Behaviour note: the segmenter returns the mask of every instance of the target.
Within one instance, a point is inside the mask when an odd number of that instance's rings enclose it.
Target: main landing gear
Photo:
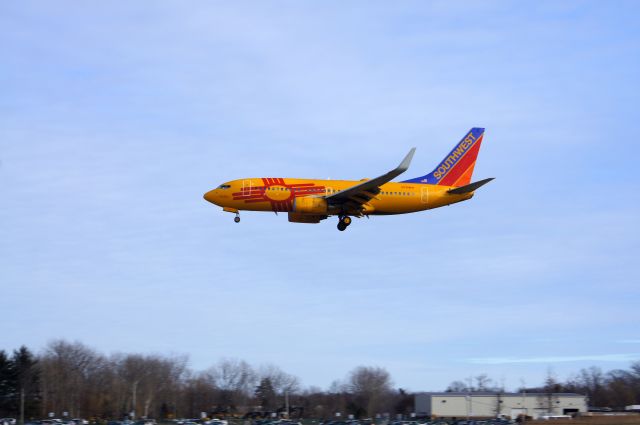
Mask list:
[[[239,213],[236,213],[236,217],[235,215],[234,220],[235,223],[239,223],[240,222],[240,218]]]
[[[339,231],[343,231],[350,225],[352,221],[351,217],[347,216],[340,216],[338,225],[337,226],[337,227]]]

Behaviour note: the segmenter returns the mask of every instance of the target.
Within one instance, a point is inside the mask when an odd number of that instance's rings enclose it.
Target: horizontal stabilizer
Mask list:
[[[448,190],[447,193],[451,194],[455,194],[457,195],[469,193],[474,191],[489,182],[495,179],[493,178],[486,178],[488,179],[481,180],[464,186],[458,187],[454,189]]]

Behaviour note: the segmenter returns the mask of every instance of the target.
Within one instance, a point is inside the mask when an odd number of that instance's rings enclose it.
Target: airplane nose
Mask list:
[[[216,202],[216,198],[215,189],[207,192],[203,196],[205,200],[214,204],[218,204]]]

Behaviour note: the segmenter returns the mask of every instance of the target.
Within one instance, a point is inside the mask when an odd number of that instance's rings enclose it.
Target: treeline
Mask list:
[[[558,380],[550,371],[542,386],[536,387],[518,388],[518,392],[550,394],[555,393],[575,393],[588,396],[589,406],[622,410],[629,405],[640,404],[640,361],[631,363],[629,370],[618,369],[605,372],[597,367],[586,368],[571,376],[563,382]],[[505,391],[503,385],[499,385],[485,374],[481,374],[463,381],[453,381],[445,391],[450,392],[493,392],[500,393]]]
[[[37,356],[24,346],[10,353],[0,350],[0,417],[19,417],[24,412],[24,419],[47,417],[50,412],[59,417],[116,419],[146,417],[160,419],[200,417],[202,411],[210,417],[223,416],[267,415],[284,412],[287,405],[292,417],[332,418],[339,412],[345,417],[352,415],[357,418],[374,417],[378,414],[411,414],[414,407],[413,394],[393,387],[391,376],[384,368],[357,366],[342,379],[337,380],[326,390],[315,387],[303,388],[298,378],[273,365],[253,366],[242,360],[224,359],[203,371],[190,370],[186,356],[172,356],[133,354],[104,355],[78,342],[72,343],[60,340],[52,342]],[[629,369],[605,372],[595,367],[583,370],[561,383],[550,374],[541,388],[526,388],[527,392],[553,393],[558,392],[573,392],[587,395],[591,406],[619,408],[640,402],[640,362],[634,362]],[[459,392],[478,391],[504,392],[503,385],[497,385],[485,374],[463,381],[454,381],[446,390]]]
[[[553,392],[571,392],[588,395],[590,406],[599,407],[609,407],[622,410],[627,405],[640,404],[640,361],[631,364],[628,370],[619,369],[606,372],[597,367],[583,369],[564,382],[559,382],[552,375],[548,376],[542,389],[553,390]]]
[[[402,390],[393,389],[390,375],[385,369],[373,367],[358,367],[351,371],[345,379],[335,381],[327,391],[312,387],[303,389],[298,378],[273,365],[253,366],[244,361],[235,359],[223,359],[208,369],[198,372],[188,369],[187,356],[172,356],[129,354],[103,355],[79,342],[53,341],[37,356],[24,346],[10,354],[0,350],[0,417],[19,417],[23,410],[25,419],[47,417],[51,411],[57,417],[67,416],[71,418],[129,418],[145,417],[161,419],[178,418],[198,418],[203,411],[210,416],[268,415],[285,411],[287,403],[292,417],[330,418],[338,412],[345,416],[352,414],[358,417],[372,416],[378,413],[410,413],[413,407],[413,397]]]

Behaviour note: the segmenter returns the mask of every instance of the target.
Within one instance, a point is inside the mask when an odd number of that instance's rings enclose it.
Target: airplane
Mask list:
[[[397,168],[377,177],[358,181],[280,178],[269,177],[240,179],[226,182],[204,194],[204,200],[222,207],[223,211],[235,213],[234,222],[240,223],[240,210],[253,211],[288,212],[288,221],[298,223],[317,223],[331,216],[338,216],[338,230],[343,231],[352,223],[352,217],[360,218],[375,215],[386,215],[410,213],[441,207],[470,199],[476,190],[494,179],[489,178],[470,183],[484,133],[484,128],[472,128],[430,174],[399,182],[390,182],[408,169],[416,149],[412,148]]]

